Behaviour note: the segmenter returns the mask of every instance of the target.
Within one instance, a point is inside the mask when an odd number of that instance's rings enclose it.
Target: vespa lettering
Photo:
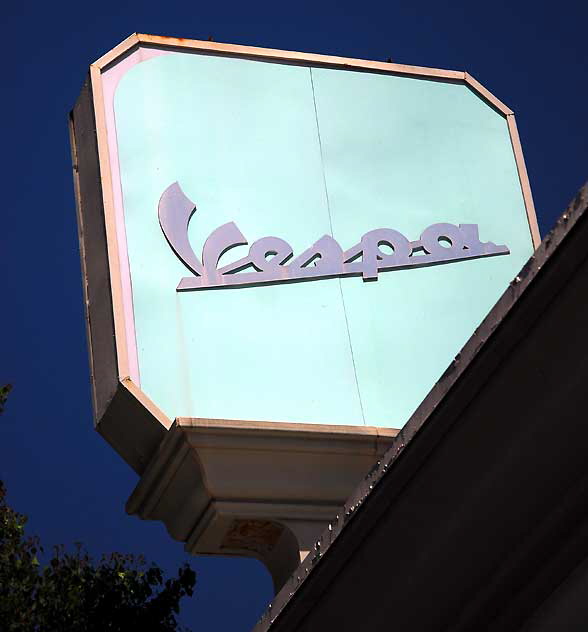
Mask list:
[[[214,230],[205,241],[202,253],[202,261],[195,255],[188,238],[188,226],[196,208],[195,204],[185,196],[178,183],[174,183],[165,190],[161,197],[158,208],[160,226],[172,250],[193,275],[180,280],[177,291],[184,291],[241,287],[352,276],[361,276],[364,281],[376,281],[380,272],[442,264],[484,257],[511,254],[507,246],[480,241],[476,224],[435,223],[424,230],[419,240],[410,241],[401,233],[388,227],[371,230],[362,236],[359,242],[345,251],[331,235],[325,234],[297,257],[289,243],[278,237],[269,236],[253,241],[246,256],[219,268],[219,261],[224,254],[238,246],[250,244],[234,222],[227,223]]]

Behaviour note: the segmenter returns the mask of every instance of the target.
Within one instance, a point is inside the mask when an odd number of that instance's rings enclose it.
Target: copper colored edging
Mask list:
[[[101,189],[102,193],[110,277],[118,367],[118,375],[121,382],[129,376],[128,347],[124,322],[124,316],[118,252],[118,243],[116,231],[110,163],[101,77],[101,72],[96,66],[90,66],[90,72],[100,169]]]
[[[533,243],[535,250],[540,246],[541,239],[533,199],[529,180],[523,155],[522,148],[514,115],[515,114],[511,114],[506,117],[510,136],[512,144],[525,206]]]

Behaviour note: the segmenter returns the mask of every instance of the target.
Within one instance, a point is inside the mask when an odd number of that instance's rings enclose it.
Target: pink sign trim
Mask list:
[[[102,73],[103,96],[111,174],[113,199],[122,290],[122,294],[125,330],[128,348],[129,376],[134,383],[140,386],[140,376],[135,328],[131,277],[129,263],[126,234],[123,197],[120,172],[114,101],[116,89],[123,76],[134,66],[142,62],[158,56],[169,54],[169,51],[152,48],[145,48],[139,47],[110,68]]]

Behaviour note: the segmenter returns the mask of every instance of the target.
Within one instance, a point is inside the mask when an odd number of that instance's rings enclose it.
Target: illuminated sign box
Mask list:
[[[401,428],[538,244],[539,236],[513,113],[467,73],[136,34],[92,65],[89,80],[73,113],[72,130],[97,424],[102,433],[135,469],[142,472],[173,419],[242,420],[380,428]]]

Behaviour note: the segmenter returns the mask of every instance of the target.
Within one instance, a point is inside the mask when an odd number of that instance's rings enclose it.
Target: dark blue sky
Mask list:
[[[526,1],[458,2],[177,2],[107,2],[13,2],[3,6],[2,148],[2,227],[0,233],[2,288],[0,382],[13,382],[14,390],[0,424],[0,476],[7,484],[11,505],[30,516],[29,530],[38,533],[46,545],[84,541],[92,553],[116,551],[143,553],[172,572],[186,556],[159,523],[147,523],[126,515],[123,507],[136,482],[136,476],[93,430],[81,283],[66,115],[77,98],[89,64],[134,31],[202,39],[347,56],[468,71],[515,111],[542,232],[548,231],[571,197],[588,177],[588,48],[586,38],[588,3],[584,0],[543,3]],[[190,558],[198,574],[197,592],[191,603],[184,602],[183,621],[194,629],[237,632],[249,630],[271,597],[270,577],[256,561],[215,558]]]

